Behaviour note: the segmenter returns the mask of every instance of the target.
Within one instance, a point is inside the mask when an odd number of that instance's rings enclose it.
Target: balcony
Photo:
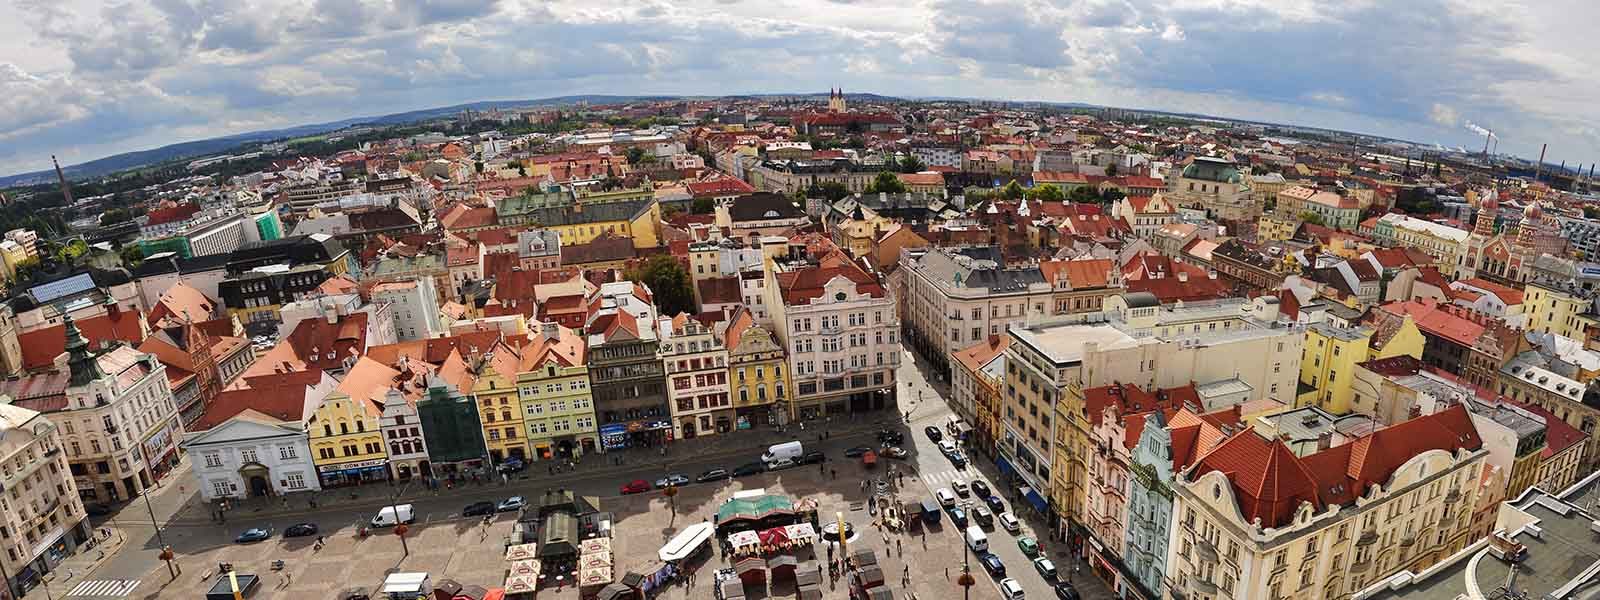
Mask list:
[[[1378,536],[1375,531],[1369,530],[1362,533],[1356,544],[1358,546],[1368,546],[1378,542]]]

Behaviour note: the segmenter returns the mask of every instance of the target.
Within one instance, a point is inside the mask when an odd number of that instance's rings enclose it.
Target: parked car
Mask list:
[[[496,512],[513,512],[522,510],[526,505],[525,499],[521,496],[513,496],[500,502],[496,507]]]
[[[1017,580],[1013,578],[1005,578],[1000,583],[1000,588],[1003,597],[1007,600],[1023,600],[1025,596],[1023,588]]]
[[[982,526],[989,527],[993,525],[994,519],[994,515],[987,507],[979,505],[974,507],[971,512],[972,519]]]
[[[947,440],[943,440],[936,443],[942,454],[948,455],[954,452],[958,452],[960,450],[953,441]]]
[[[299,523],[290,526],[285,529],[283,533],[283,537],[288,538],[314,535],[318,533],[318,525],[311,523]]]
[[[957,506],[953,506],[948,508],[952,522],[959,528],[965,528],[968,524],[968,520],[966,511],[964,508]]]
[[[235,543],[250,543],[262,541],[270,538],[273,534],[273,530],[270,526],[265,528],[252,528],[248,529],[235,538]]]
[[[953,491],[959,496],[966,497],[969,495],[969,487],[966,481],[962,479],[956,479],[951,481],[950,486]]]
[[[794,460],[787,458],[780,458],[766,463],[766,471],[777,471],[793,467],[797,464]]]
[[[112,512],[111,508],[102,504],[84,504],[85,513],[89,516],[103,516],[111,514]]]
[[[526,463],[516,457],[512,457],[497,465],[497,471],[508,474],[520,472],[526,469]]]
[[[966,459],[964,455],[958,452],[945,455],[957,469],[964,469],[966,466]]]
[[[495,513],[496,506],[495,503],[487,501],[471,503],[462,509],[462,517],[470,517],[488,515]]]
[[[872,450],[872,448],[868,446],[855,446],[844,451],[844,456],[850,458],[857,458]]]
[[[943,434],[936,426],[927,426],[924,430],[927,437],[932,441],[936,443],[942,442]]]
[[[880,453],[880,455],[890,458],[901,459],[906,459],[909,454],[905,449],[897,446],[890,446],[883,449]]]
[[[743,477],[762,473],[766,471],[766,466],[759,462],[754,462],[742,465],[734,469],[732,473],[732,477]]]
[[[998,556],[992,553],[985,553],[978,558],[984,568],[991,576],[1002,577],[1006,576],[1006,569],[1004,564]]]
[[[1037,557],[1039,553],[1039,547],[1037,542],[1033,537],[1024,536],[1017,539],[1017,544],[1022,553],[1029,558]]]
[[[811,451],[802,456],[798,464],[817,464],[827,462],[827,457],[822,451]]]
[[[935,496],[941,506],[948,507],[954,506],[956,504],[957,500],[954,494],[945,488],[941,488],[935,491]]]
[[[1004,512],[1006,511],[1006,507],[1003,501],[996,495],[990,495],[985,498],[985,503],[993,510],[997,513]]]
[[[975,480],[970,483],[970,489],[972,494],[980,498],[988,498],[991,494],[991,489],[983,480]]]
[[[1062,581],[1055,583],[1054,590],[1057,600],[1081,600],[1080,596],[1071,583]]]
[[[690,483],[690,479],[684,475],[675,473],[664,476],[655,482],[655,488],[660,489],[672,486],[682,486]]]
[[[1016,533],[1020,531],[1020,523],[1011,513],[1000,513],[997,517],[1001,527],[1007,531],[1012,533]]]
[[[1054,582],[1057,578],[1057,572],[1053,562],[1043,556],[1033,559],[1032,563],[1037,572],[1048,582]]]
[[[724,480],[729,478],[729,473],[726,469],[718,468],[714,468],[706,471],[696,478],[696,482],[701,482],[701,483],[713,481]]]
[[[638,479],[623,485],[620,490],[621,494],[625,495],[641,493],[651,490],[650,483],[642,479]]]
[[[894,445],[901,445],[904,440],[904,435],[902,432],[886,429],[878,431],[877,438],[880,443]]]

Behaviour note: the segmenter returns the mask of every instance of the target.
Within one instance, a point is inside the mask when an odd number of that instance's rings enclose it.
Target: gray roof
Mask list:
[[[1019,268],[1003,268],[998,247],[973,247],[956,249],[939,249],[925,253],[917,263],[917,270],[930,280],[945,286],[1000,292],[1025,291],[1029,285],[1046,283],[1038,266]]]
[[[647,210],[656,201],[652,198],[636,200],[585,204],[580,211],[572,206],[556,206],[536,208],[528,211],[529,219],[544,226],[555,226],[585,224],[613,221],[627,221],[633,219]]]

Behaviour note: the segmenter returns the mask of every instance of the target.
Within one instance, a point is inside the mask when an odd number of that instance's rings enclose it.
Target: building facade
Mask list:
[[[554,322],[541,323],[536,336],[522,349],[522,363],[517,378],[532,460],[569,460],[600,451],[595,409],[587,364],[588,350],[583,336]]]
[[[810,256],[804,248],[791,246],[788,256],[774,259],[769,269],[766,301],[773,314],[777,334],[789,351],[789,375],[794,384],[795,414],[801,421],[886,408],[894,403],[895,369],[900,363],[899,325],[896,318],[894,298],[882,284],[832,244],[818,256]]]
[[[723,434],[734,430],[735,413],[729,391],[728,374],[728,353],[724,340],[709,327],[686,314],[681,313],[674,318],[660,321],[661,343],[658,355],[663,364],[667,385],[667,394],[675,431],[681,439]]]
[[[90,526],[82,501],[75,492],[59,429],[41,413],[11,404],[0,404],[0,482],[9,493],[0,498],[0,509],[5,513],[0,522],[4,535],[0,537],[0,546],[6,550],[0,557],[0,568],[5,574],[5,598],[18,598],[47,574],[55,571],[65,558],[77,552],[81,545],[91,538]]]

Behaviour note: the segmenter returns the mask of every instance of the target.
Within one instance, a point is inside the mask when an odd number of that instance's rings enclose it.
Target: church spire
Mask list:
[[[68,363],[70,375],[69,385],[76,386],[86,385],[104,376],[98,365],[96,358],[89,352],[88,342],[79,329],[70,315],[64,315],[65,350],[68,354]]]

